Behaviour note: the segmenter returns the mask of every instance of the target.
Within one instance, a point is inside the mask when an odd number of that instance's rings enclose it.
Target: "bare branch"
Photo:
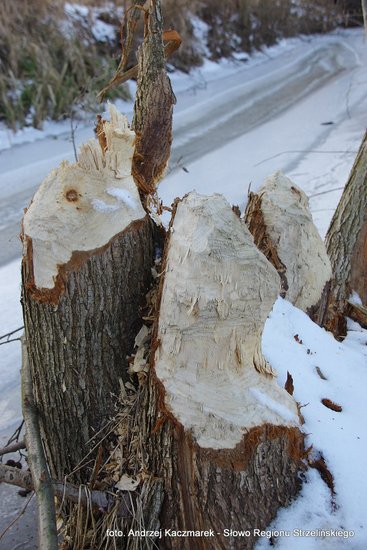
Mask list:
[[[342,150],[286,150],[288,151],[283,151],[272,156],[264,159],[254,165],[256,167],[270,160],[272,160],[283,155],[288,154],[307,154],[311,153],[322,154],[356,154],[357,152],[356,151]]]
[[[25,441],[20,441],[6,446],[2,448],[0,448],[0,456],[11,453],[17,452],[18,450],[25,449],[26,447]]]
[[[362,6],[363,18],[365,31],[367,34],[367,0],[362,0]]]
[[[13,339],[11,339],[11,336],[24,329],[24,326],[14,330],[1,336],[0,337],[0,345],[2,345],[11,341],[19,340],[19,338]],[[1,342],[1,340],[5,340],[5,342]]]
[[[90,490],[84,485],[79,487],[70,483],[52,480],[51,481],[55,496],[61,500],[65,499],[69,501],[80,505],[85,508],[91,505],[95,509],[102,511],[109,511],[115,504],[117,499],[120,499],[120,495],[115,495],[112,493],[96,490]],[[0,483],[2,482],[22,488],[28,491],[34,491],[34,486],[31,472],[21,470],[12,466],[0,465]],[[121,495],[121,500],[119,512],[119,517],[132,517],[132,509],[130,495],[126,492]]]

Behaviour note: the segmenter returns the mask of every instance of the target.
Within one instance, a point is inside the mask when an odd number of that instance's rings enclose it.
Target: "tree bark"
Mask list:
[[[151,220],[147,218],[131,225],[127,231],[113,239],[105,250],[96,252],[88,259],[74,257],[79,266],[61,275],[64,291],[56,306],[52,303],[42,302],[33,295],[30,289],[31,279],[31,257],[23,259],[23,303],[26,338],[37,406],[47,455],[53,478],[60,479],[72,472],[86,457],[89,464],[93,456],[89,454],[92,447],[91,440],[102,430],[107,431],[115,414],[120,390],[119,380],[128,381],[128,357],[132,352],[135,337],[142,323],[141,305],[151,282],[151,268],[153,264],[154,242],[154,233]],[[77,472],[70,478],[75,481],[89,482],[90,472],[88,468]]]
[[[364,28],[367,35],[367,0],[361,0],[362,8],[363,18],[364,24]]]
[[[314,312],[313,317],[316,322],[332,332],[338,337],[343,337],[346,333],[345,309],[347,300],[354,291],[358,294],[363,304],[367,305],[367,132],[363,138],[362,142],[341,198],[332,220],[325,239],[326,246],[331,262],[333,277],[329,287],[325,289],[321,300]]]
[[[128,357],[133,349],[134,339],[142,324],[142,305],[152,280],[151,270],[155,252],[155,232],[152,220],[141,207],[138,193],[131,176],[131,161],[133,153],[133,135],[115,113],[111,110],[112,123],[105,123],[107,150],[103,150],[97,142],[87,146],[82,152],[76,165],[63,165],[46,180],[37,193],[24,219],[23,294],[23,307],[26,339],[35,400],[40,419],[41,430],[52,477],[62,479],[73,472],[85,460],[86,466],[73,473],[71,481],[86,482],[90,479],[91,467],[96,451],[90,452],[97,440],[107,435],[111,419],[116,415],[121,382],[128,381]],[[121,164],[116,161],[121,154]]]
[[[154,193],[156,186],[163,176],[169,160],[172,140],[172,123],[173,107],[176,101],[165,66],[165,59],[162,32],[163,24],[159,0],[151,0],[144,41],[138,52],[139,77],[134,111],[133,128],[137,135],[133,163],[133,175],[136,183],[143,194]]]
[[[303,436],[299,429],[298,409],[293,398],[278,385],[256,346],[267,315],[277,295],[279,284],[276,272],[255,247],[249,233],[224,199],[217,197],[206,198],[190,194],[177,206],[166,246],[158,300],[159,308],[153,333],[152,352],[146,381],[141,383],[136,416],[140,438],[129,451],[137,457],[141,451],[140,459],[131,473],[142,480],[139,490],[137,510],[141,511],[134,523],[126,522],[122,525],[126,540],[126,548],[153,548],[156,543],[162,549],[203,549],[252,548],[256,539],[255,529],[264,529],[274,517],[279,506],[287,505],[300,488],[299,472],[302,468]],[[168,536],[154,542],[141,539],[138,547],[135,536],[125,536],[139,523],[149,530],[194,531],[196,535],[186,537]],[[225,537],[225,529],[247,529],[248,537]],[[212,529],[213,535],[197,534]],[[279,416],[275,410],[286,412],[285,416]]]

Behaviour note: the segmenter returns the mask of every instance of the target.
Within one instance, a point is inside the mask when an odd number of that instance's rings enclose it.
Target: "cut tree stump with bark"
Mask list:
[[[111,121],[103,123],[105,148],[95,139],[83,146],[76,164],[63,163],[47,177],[37,192],[23,220],[23,306],[27,347],[35,400],[38,409],[40,425],[52,477],[58,480],[71,473],[86,456],[89,464],[93,458],[91,439],[108,426],[110,418],[115,415],[121,380],[129,379],[127,357],[132,351],[135,337],[142,323],[141,307],[151,283],[151,268],[154,262],[154,230],[152,221],[143,208],[131,172],[135,134],[129,129],[126,118],[110,107]],[[89,467],[79,470],[72,476],[71,481],[89,481]]]
[[[267,527],[281,505],[288,505],[300,487],[299,472],[302,468],[303,442],[297,405],[293,398],[276,383],[275,374],[261,353],[261,336],[265,321],[278,295],[279,279],[276,271],[256,247],[249,232],[222,196],[204,197],[191,193],[177,204],[165,251],[160,287],[159,308],[153,337],[151,361],[146,383],[141,385],[140,407],[136,415],[140,437],[135,453],[141,449],[141,485],[138,500],[142,514],[135,521],[152,530],[163,528],[196,532],[196,537],[166,537],[155,542],[162,549],[203,549],[252,548],[255,540],[253,529]],[[252,533],[246,538],[224,537],[224,529],[238,530],[245,527]],[[197,532],[213,529],[213,537],[198,536]],[[132,524],[123,524],[124,532],[128,532]],[[152,540],[146,547],[155,547]]]
[[[245,215],[245,222],[253,236],[255,243],[267,258],[277,270],[281,281],[281,295],[303,311],[308,311],[320,300],[323,290],[331,278],[331,267],[325,246],[314,224],[305,193],[290,180],[281,173],[277,172],[266,180],[263,186],[257,194],[251,192]]]
[[[110,122],[99,119],[97,137],[82,147],[77,164],[63,163],[45,179],[25,215],[23,225],[23,303],[27,349],[35,404],[54,489],[65,478],[74,484],[89,483],[88,490],[110,490],[117,499],[112,509],[99,516],[80,502],[64,512],[66,548],[76,550],[115,548],[115,537],[107,538],[107,529],[121,529],[125,536],[117,543],[127,549],[147,548],[208,550],[252,548],[256,539],[253,529],[265,529],[281,506],[288,505],[299,490],[304,451],[298,406],[293,397],[276,383],[276,374],[261,353],[261,337],[265,321],[277,297],[280,287],[278,273],[254,244],[251,235],[222,196],[202,197],[193,192],[175,205],[160,273],[152,269],[161,236],[147,213],[158,182],[168,162],[171,141],[173,94],[165,71],[160,0],[151,0],[146,22],[144,43],[139,52],[139,74],[133,133],[124,117],[110,107]],[[158,530],[162,528],[195,532],[194,536],[150,537],[129,536],[130,530]],[[122,491],[122,502],[131,502],[133,517],[122,517],[117,491]],[[224,537],[224,529],[245,529],[251,531],[247,538]],[[154,323],[152,331],[142,325],[142,306],[151,308],[143,320]],[[154,275],[160,286],[147,293]],[[212,530],[210,538],[199,532]]]
[[[363,139],[343,193],[328,230],[325,240],[327,251],[331,261],[333,277],[328,288],[326,288],[320,301],[313,315],[313,319],[319,324],[331,331],[338,337],[346,336],[346,321],[345,316],[350,310],[347,303],[353,292],[357,293],[363,305],[367,306],[367,132]]]

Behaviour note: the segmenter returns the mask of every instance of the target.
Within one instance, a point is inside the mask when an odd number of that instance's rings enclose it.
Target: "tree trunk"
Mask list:
[[[332,332],[338,337],[345,336],[346,332],[345,310],[346,302],[354,290],[358,294],[363,304],[367,305],[367,132],[364,137],[341,198],[332,220],[325,239],[328,254],[331,261],[333,277],[329,287],[324,291],[322,298],[314,314],[314,320]]]
[[[137,454],[142,448],[141,461],[131,473],[142,480],[136,508],[143,511],[133,524],[126,522],[121,526],[126,536],[139,523],[149,530],[162,530],[163,539],[155,541],[159,548],[211,549],[252,548],[256,538],[256,529],[264,529],[274,517],[279,506],[287,505],[299,489],[299,471],[302,467],[303,437],[300,431],[297,405],[291,396],[277,385],[270,367],[262,356],[258,346],[265,320],[277,296],[279,285],[277,273],[256,248],[249,233],[222,197],[201,197],[190,193],[177,207],[166,248],[159,294],[159,310],[153,336],[152,352],[147,381],[140,386],[139,409],[136,415],[140,438],[130,452]],[[239,537],[229,536],[230,530],[248,529],[247,536]],[[192,531],[197,533],[187,537],[171,536],[174,531]],[[127,539],[127,548],[134,548],[133,532]],[[153,548],[155,543],[151,540],[146,547]],[[165,536],[165,529],[172,530]]]
[[[39,413],[41,429],[52,476],[58,480],[71,473],[87,457],[88,465],[95,454],[90,455],[94,437],[102,430],[107,430],[114,415],[120,391],[120,382],[129,379],[127,358],[133,350],[134,339],[142,323],[142,305],[151,282],[151,268],[154,262],[154,230],[152,222],[140,205],[139,196],[131,176],[125,176],[123,171],[130,170],[133,151],[133,134],[112,110],[112,122],[104,124],[108,139],[107,149],[104,153],[97,143],[85,147],[76,165],[64,164],[43,183],[24,218],[23,305],[27,346],[35,399]],[[85,482],[89,480],[91,469],[87,467],[76,472],[72,479]],[[120,152],[126,140],[130,140],[128,148]],[[120,153],[121,163],[115,160]]]
[[[115,499],[114,507],[95,512],[78,504],[65,519],[65,547],[75,550],[105,548],[167,548],[204,549],[253,548],[257,529],[265,528],[282,505],[287,505],[299,489],[304,449],[297,404],[289,394],[277,385],[274,372],[261,353],[261,337],[264,324],[278,294],[279,280],[275,269],[256,248],[248,231],[221,196],[206,198],[192,193],[176,205],[160,274],[151,269],[159,238],[139,199],[149,208],[149,197],[166,166],[170,148],[173,94],[163,64],[162,24],[159,0],[152,0],[144,43],[139,58],[140,71],[134,121],[135,135],[122,117],[111,107],[111,122],[99,120],[97,142],[87,142],[74,166],[64,163],[46,179],[24,217],[23,302],[28,351],[36,404],[54,483],[65,475],[74,483],[88,483],[90,489],[107,490]],[[160,288],[148,293],[145,316],[141,308],[154,273]],[[131,517],[121,517],[120,493],[124,503],[131,501]],[[109,529],[121,529],[125,535],[118,541],[108,535]],[[142,534],[142,530],[154,530],[172,530],[162,536]],[[230,536],[230,530],[247,529],[245,537]],[[186,537],[172,531],[194,531]]]
[[[361,0],[362,8],[363,17],[364,25],[365,32],[367,33],[367,0]]]

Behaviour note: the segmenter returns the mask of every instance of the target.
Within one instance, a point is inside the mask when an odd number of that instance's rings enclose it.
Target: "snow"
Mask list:
[[[291,412],[288,408],[271,398],[266,394],[262,391],[257,388],[250,387],[249,391],[256,399],[260,404],[267,408],[271,410],[277,415],[281,417],[285,422],[293,423],[297,423],[298,420],[296,415]]]
[[[279,372],[279,385],[284,386],[288,370],[293,377],[295,398],[302,406],[301,412],[305,420],[303,430],[306,434],[306,447],[313,445],[313,454],[321,453],[334,478],[335,494],[333,499],[329,490],[314,471],[309,471],[300,496],[290,508],[281,511],[269,529],[344,529],[355,532],[352,540],[339,538],[336,547],[361,549],[366,547],[367,539],[366,511],[367,507],[367,484],[364,459],[367,451],[367,441],[365,423],[367,408],[365,394],[367,379],[367,332],[354,323],[354,329],[342,343],[336,341],[330,334],[313,323],[307,315],[279,297],[265,326],[263,337],[263,351],[267,359]],[[297,538],[297,548],[330,548],[332,543],[329,539],[305,539],[300,543]],[[294,538],[280,538],[276,547],[282,550],[294,548]],[[343,410],[339,413],[326,408],[321,402],[325,397],[342,406]],[[256,550],[268,548],[268,543],[264,539],[256,545]],[[317,366],[327,380],[322,379],[316,371]],[[355,334],[358,334],[358,346],[356,342]],[[299,342],[294,338],[297,333]]]
[[[137,207],[136,199],[129,193],[127,189],[115,188],[106,188],[106,193],[114,197],[119,201],[124,203],[129,207],[133,209]]]
[[[102,200],[94,198],[92,201],[93,208],[97,211],[103,213],[113,212],[117,210],[119,210],[119,205],[115,204],[108,204]]]
[[[268,73],[282,66],[283,52],[300,52],[303,47],[309,51],[322,41],[327,45],[336,40],[341,40],[347,60],[353,67],[352,71],[341,69],[334,78],[300,101],[248,131],[243,136],[221,142],[222,146],[192,162],[182,161],[188,173],[175,166],[160,187],[160,195],[168,206],[174,198],[194,189],[204,194],[223,193],[230,202],[244,208],[248,186],[257,191],[266,177],[278,170],[282,171],[307,193],[315,222],[321,234],[325,234],[366,127],[367,95],[367,59],[363,31],[336,32],[328,37],[313,37],[307,41],[296,39],[285,41],[263,53],[259,52],[246,62],[209,62],[189,75],[176,73],[172,76],[174,89],[178,99],[175,115],[175,132],[177,140],[188,141],[197,136],[200,129],[195,128],[190,135],[184,133],[185,127],[209,106],[216,111],[220,108],[219,96],[235,99],[243,86],[255,78],[264,83]],[[334,478],[335,490],[334,498],[316,470],[308,469],[300,495],[288,508],[280,511],[269,529],[306,529],[341,528],[355,531],[353,538],[333,537],[281,537],[275,547],[281,550],[367,549],[367,484],[365,472],[366,442],[367,332],[348,319],[348,335],[343,343],[336,342],[332,336],[312,323],[305,314],[284,300],[278,299],[267,322],[263,337],[263,352],[278,372],[280,386],[284,386],[288,370],[293,376],[296,400],[301,404],[307,445],[313,445],[314,456],[321,452]],[[66,156],[70,159],[73,153],[67,132],[70,123],[64,121],[60,123],[46,122],[42,131],[27,128],[15,135],[4,129],[0,129],[0,149],[9,154],[2,163],[3,182],[0,186],[0,199],[5,201],[10,189],[24,190],[42,180],[46,172]],[[19,373],[21,362],[19,341],[0,347],[0,432],[9,431],[21,419]],[[0,268],[0,335],[22,326],[20,299],[20,269],[18,260]],[[325,397],[342,406],[342,413],[335,412],[320,404]],[[29,142],[19,158],[17,145],[38,139],[39,147]],[[271,548],[265,536],[257,545],[257,550]],[[84,139],[91,129],[80,128],[76,140]],[[129,195],[113,195],[117,200],[129,203]],[[125,111],[132,112],[132,104],[121,104]],[[319,377],[317,366],[328,380]],[[46,156],[41,156],[42,144],[46,149]],[[52,135],[59,139],[44,139]],[[302,344],[295,340],[296,333]],[[291,63],[285,72],[292,70]]]
[[[22,416],[20,402],[20,385],[21,349],[20,342],[16,341],[0,346],[0,386],[1,390],[0,397],[0,433],[14,423],[20,422]],[[0,324],[0,336],[17,329],[23,326],[22,312],[20,302],[20,262],[17,260],[0,269],[0,301],[1,305]],[[18,337],[23,333],[19,332],[14,337]]]

